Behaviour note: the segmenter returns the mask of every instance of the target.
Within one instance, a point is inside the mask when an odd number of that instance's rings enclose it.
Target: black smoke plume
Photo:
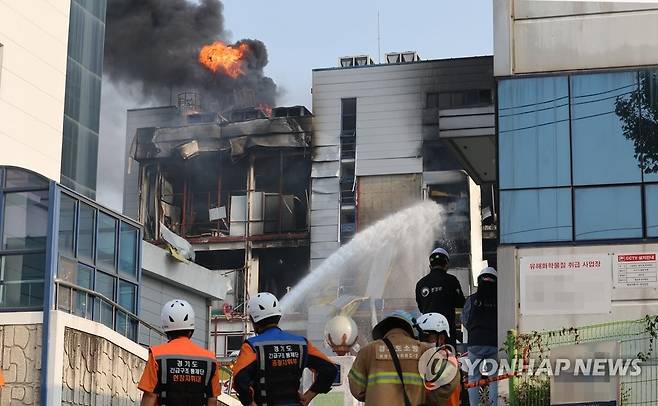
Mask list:
[[[250,103],[274,105],[278,87],[271,78],[264,76],[263,69],[268,63],[266,46],[260,41],[247,39],[239,41],[248,43],[250,50],[243,65],[245,74],[235,79],[209,71],[199,64],[197,57],[201,47],[218,40],[226,42],[227,34],[224,27],[223,6],[219,0],[202,0],[197,4],[184,0],[109,0],[107,8],[104,72],[112,81],[132,85],[140,85],[143,96],[168,101],[172,91],[189,90],[199,91],[205,104],[221,110],[242,104],[249,99]]]

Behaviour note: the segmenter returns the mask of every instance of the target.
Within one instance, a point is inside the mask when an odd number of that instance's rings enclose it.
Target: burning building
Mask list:
[[[137,216],[145,228],[145,239],[168,246],[175,257],[186,257],[205,267],[229,276],[233,283],[232,290],[222,304],[216,303],[213,314],[215,340],[210,341],[220,358],[238,349],[249,326],[244,315],[245,296],[265,289],[280,297],[306,273],[309,267],[309,185],[311,166],[310,144],[312,131],[311,114],[305,107],[241,108],[219,113],[202,112],[195,93],[180,94],[178,106],[128,111],[129,130],[135,130],[129,154],[137,164],[130,171],[137,176],[138,191],[136,206]]]

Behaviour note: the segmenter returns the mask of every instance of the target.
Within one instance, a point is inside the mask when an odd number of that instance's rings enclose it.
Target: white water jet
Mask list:
[[[341,247],[297,284],[280,302],[285,314],[292,311],[302,304],[311,294],[315,295],[312,299],[319,297],[344,276],[357,280],[355,290],[350,294],[375,299],[387,298],[400,299],[413,299],[416,282],[428,272],[428,255],[444,223],[442,207],[429,200],[421,202],[381,220],[359,233],[347,244]],[[352,270],[354,274],[345,275],[347,270]]]

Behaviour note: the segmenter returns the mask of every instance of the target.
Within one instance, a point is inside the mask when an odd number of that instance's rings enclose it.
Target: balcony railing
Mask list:
[[[158,328],[141,319],[135,314],[102,294],[60,279],[55,279],[55,309],[59,310],[101,323],[134,341],[145,346],[149,346],[166,341],[166,335]],[[138,336],[141,331],[146,331],[142,336],[146,342],[138,342]]]

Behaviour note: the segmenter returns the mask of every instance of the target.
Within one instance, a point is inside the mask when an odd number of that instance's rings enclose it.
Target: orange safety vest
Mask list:
[[[206,405],[207,399],[220,395],[219,366],[213,353],[198,346],[185,337],[179,337],[167,343],[150,348],[148,361],[138,387],[143,391],[157,394],[160,406],[191,405]]]

